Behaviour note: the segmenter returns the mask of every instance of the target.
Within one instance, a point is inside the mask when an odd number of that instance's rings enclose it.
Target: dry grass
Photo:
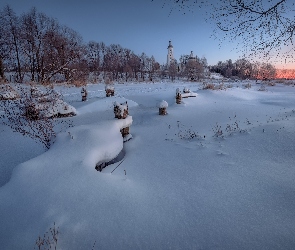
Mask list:
[[[267,85],[270,86],[275,86],[277,84],[273,81],[270,81],[270,83],[269,81]]]
[[[250,89],[252,87],[251,83],[245,83],[247,84],[243,84],[243,87],[247,89]]]
[[[208,89],[215,90],[215,85],[212,83],[205,83],[204,81],[203,86],[203,88],[201,89],[206,90]]]
[[[75,87],[81,87],[86,86],[86,81],[84,80],[75,80],[71,82]]]

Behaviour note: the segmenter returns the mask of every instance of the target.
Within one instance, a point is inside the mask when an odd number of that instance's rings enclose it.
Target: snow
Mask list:
[[[112,90],[113,91],[115,89],[113,85],[108,84],[105,86],[105,90]]]
[[[183,93],[181,94],[182,98],[193,97],[195,97],[199,94],[192,92],[188,92],[190,93]]]
[[[213,79],[219,80],[220,79],[224,79],[224,78],[221,74],[217,73],[210,73],[210,78]]]
[[[159,108],[168,108],[168,103],[166,101],[162,100],[158,105]]]
[[[59,229],[57,249],[91,249],[95,242],[95,249],[293,249],[295,245],[295,198],[294,182],[295,178],[295,105],[295,87],[278,84],[274,86],[266,86],[267,91],[257,91],[260,87],[252,83],[251,89],[244,89],[242,82],[227,90],[202,90],[202,83],[175,82],[115,84],[116,97],[105,97],[103,84],[91,84],[87,86],[89,97],[87,102],[81,102],[80,88],[55,87],[57,91],[62,92],[66,101],[77,110],[77,116],[59,119],[72,119],[74,126],[65,132],[59,133],[53,146],[46,152],[29,138],[11,132],[8,127],[0,124],[0,139],[5,142],[0,145],[1,158],[0,171],[6,176],[1,180],[0,195],[0,243],[1,249],[33,249],[37,238],[47,232],[54,222]],[[123,103],[128,102],[129,116],[125,119],[114,119],[113,102]],[[184,98],[181,105],[175,104],[175,89],[190,88],[193,93],[198,93],[197,98]],[[94,169],[98,162],[112,160],[124,149],[125,153],[124,159],[105,168],[100,173]],[[158,116],[158,104],[163,100],[169,104],[169,116]],[[133,139],[124,143],[119,130],[129,125]],[[216,137],[217,127],[221,133]]]
[[[123,97],[117,97],[119,96],[115,97],[101,98],[91,103],[87,103],[82,107],[78,108],[77,113],[80,114],[90,113],[100,111],[105,111],[112,112],[114,104],[117,103],[117,104],[124,103],[127,101],[128,105],[128,107],[135,107],[139,105],[135,102],[131,100],[127,99]]]
[[[37,104],[36,103],[36,108],[40,110],[42,114],[46,117],[52,117],[56,115],[68,115],[66,114],[74,115],[77,113],[76,109],[72,106],[68,104],[62,100],[58,99],[57,99],[52,102],[48,103],[49,102],[41,102]]]
[[[176,95],[179,94],[181,94],[181,92],[179,88],[177,88],[176,91]]]

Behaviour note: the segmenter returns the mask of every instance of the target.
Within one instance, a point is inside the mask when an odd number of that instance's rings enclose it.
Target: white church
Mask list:
[[[175,63],[177,66],[178,73],[181,72],[183,72],[185,69],[185,65],[190,61],[195,61],[198,59],[193,55],[193,51],[191,51],[190,55],[186,59],[185,61],[177,63],[177,61],[174,57],[173,52],[173,46],[171,41],[169,41],[169,44],[167,48],[168,52],[167,57],[167,61],[165,66],[165,70],[168,75],[168,70],[170,65],[173,63]],[[204,68],[204,72],[205,74],[209,73],[209,71],[207,67]]]

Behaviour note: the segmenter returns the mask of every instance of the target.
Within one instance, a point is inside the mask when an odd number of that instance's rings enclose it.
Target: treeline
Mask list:
[[[91,42],[84,44],[82,37],[74,30],[59,23],[56,19],[51,18],[33,8],[27,13],[17,16],[10,6],[5,6],[0,12],[0,77],[4,77],[4,71],[9,72],[15,72],[14,79],[17,82],[23,82],[25,76],[29,76],[30,80],[42,83],[58,80],[70,82],[77,81],[86,81],[89,75],[99,76],[102,72],[105,78],[106,77],[112,80],[124,79],[126,81],[132,78],[138,79],[140,76],[144,81],[146,77],[152,79],[155,72],[161,67],[155,60],[153,56],[149,58],[144,52],[140,55],[134,54],[131,50],[123,48],[119,45],[113,45],[107,46],[103,43]]]
[[[276,68],[272,65],[269,63],[263,63],[257,62],[253,63],[245,59],[239,59],[234,62],[233,63],[231,59],[228,60],[224,62],[220,61],[216,64],[218,65],[212,66],[210,67],[210,71],[213,72],[219,73],[225,77],[229,78],[252,79],[272,79],[276,78]]]
[[[143,81],[147,78],[152,81],[155,76],[156,72],[160,69],[160,65],[153,56],[149,57],[144,53],[140,55],[136,55],[129,49],[123,48],[119,45],[113,44],[107,47],[104,43],[90,42],[86,45],[87,55],[87,62],[89,70],[96,75],[103,73],[104,77],[113,80],[119,80],[119,79],[127,81],[130,79],[134,79],[138,80],[140,77]]]

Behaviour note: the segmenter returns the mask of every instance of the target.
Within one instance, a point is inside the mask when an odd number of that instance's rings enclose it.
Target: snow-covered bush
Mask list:
[[[52,89],[48,88],[46,88],[42,90],[36,87],[34,87],[30,89],[31,95],[29,96],[25,96],[26,102],[26,107],[31,111],[37,112],[39,118],[48,117],[46,118],[57,117],[61,117],[72,116],[76,115],[76,109],[62,100],[62,98],[61,94]]]
[[[0,101],[3,100],[12,100],[16,99],[20,97],[17,91],[9,85],[5,84],[1,85],[0,86]]]
[[[47,101],[39,102],[40,98],[32,96],[29,88],[21,88],[19,92],[23,95],[15,100],[9,100],[0,102],[0,107],[3,109],[4,113],[1,117],[3,123],[11,128],[13,131],[29,137],[38,142],[42,143],[44,147],[48,149],[52,143],[56,135],[54,128],[57,125],[61,123],[57,120],[52,118],[59,116],[65,116],[65,113],[75,115],[76,110],[61,100],[57,98],[54,91],[50,90],[45,93],[52,93],[46,96]],[[70,126],[70,124],[65,122],[64,124]]]

